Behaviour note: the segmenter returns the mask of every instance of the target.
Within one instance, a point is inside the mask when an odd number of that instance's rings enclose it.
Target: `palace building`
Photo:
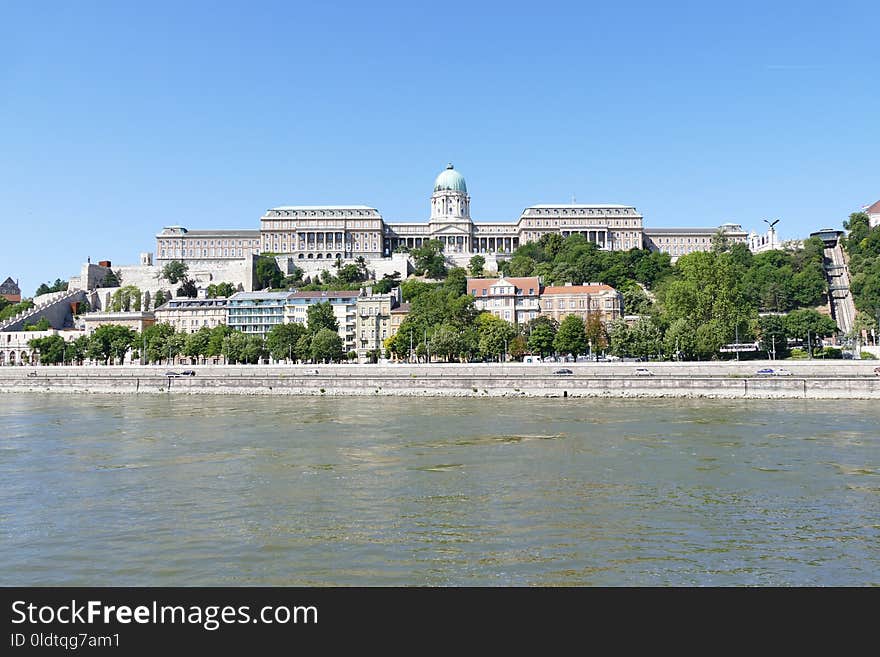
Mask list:
[[[633,206],[613,204],[542,204],[526,207],[515,222],[478,222],[471,218],[471,200],[465,178],[450,164],[434,180],[428,221],[386,222],[378,209],[363,205],[336,205],[328,206],[286,205],[268,209],[259,220],[259,230],[190,230],[181,226],[167,226],[156,237],[156,261],[160,264],[174,259],[204,265],[264,254],[287,257],[292,262],[352,260],[361,257],[368,260],[387,258],[396,251],[417,248],[430,240],[442,241],[445,255],[467,257],[476,254],[499,256],[510,254],[522,244],[537,241],[545,234],[556,233],[565,237],[577,233],[604,250],[616,251],[643,248],[668,252],[675,257],[696,250],[710,250],[712,235],[721,229],[734,241],[746,241],[747,235],[738,225],[726,224],[718,228],[645,229],[642,215]]]

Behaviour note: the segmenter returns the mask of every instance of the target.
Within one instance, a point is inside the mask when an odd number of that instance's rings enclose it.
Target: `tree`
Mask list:
[[[144,329],[141,338],[141,344],[146,343],[146,352],[144,362],[157,362],[168,358],[169,350],[169,341],[175,330],[172,325],[165,323],[158,323]]]
[[[760,316],[758,323],[759,345],[760,350],[765,351],[769,356],[778,357],[786,357],[789,351],[788,346],[788,333],[786,327],[786,322],[782,316],[774,315]]]
[[[453,267],[448,270],[448,273],[444,284],[444,288],[448,291],[453,293],[458,296],[465,295],[467,292],[467,273],[465,269],[460,267]]]
[[[89,337],[88,356],[94,360],[108,364],[114,359],[121,365],[125,355],[132,345],[136,335],[135,331],[125,326],[106,324],[98,327]]]
[[[40,363],[46,365],[55,364],[61,362],[65,357],[65,350],[66,344],[63,338],[57,334],[40,338],[36,338],[28,341],[28,346],[39,354]]]
[[[823,315],[812,309],[798,309],[785,316],[784,323],[787,333],[791,336],[805,341],[832,335],[838,331],[837,325],[831,317]]]
[[[256,284],[259,289],[272,288],[279,288],[284,277],[280,270],[274,257],[262,255],[257,258],[255,268],[255,274]]]
[[[713,235],[711,239],[711,248],[714,253],[722,253],[730,251],[731,245],[730,239],[723,229],[719,228]]]
[[[294,354],[297,359],[301,361],[307,361],[311,360],[311,352],[312,336],[310,333],[306,333],[297,340],[295,345]]]
[[[196,298],[198,294],[198,290],[194,281],[188,278],[183,280],[182,285],[177,290],[177,295],[180,297]]]
[[[82,364],[88,353],[88,347],[90,340],[88,336],[82,335],[70,343],[66,351],[66,360],[74,364]]]
[[[208,348],[211,336],[211,330],[207,327],[203,326],[197,332],[186,335],[186,337],[182,353],[187,356],[194,359],[207,356],[208,352]]]
[[[160,306],[165,304],[167,300],[165,295],[162,290],[158,290],[153,298],[153,308],[155,309],[160,307]]]
[[[373,292],[376,294],[388,294],[393,289],[401,285],[400,273],[396,271],[390,274],[385,274],[382,279],[376,282],[373,286]]]
[[[223,345],[224,340],[234,331],[228,325],[220,324],[210,329],[210,333],[206,352],[206,356],[211,357],[224,356]]]
[[[311,357],[314,362],[337,362],[342,360],[344,356],[343,349],[343,344],[341,339],[336,331],[326,328],[322,328],[314,334],[311,343]]]
[[[590,314],[585,323],[585,333],[588,345],[592,351],[602,351],[607,348],[608,344],[607,333],[605,327],[598,314]]]
[[[483,312],[476,319],[476,325],[478,336],[478,349],[485,358],[493,359],[504,354],[509,343],[516,334],[514,326],[508,322],[487,312]]]
[[[245,363],[256,364],[267,355],[264,338],[260,335],[253,334],[247,335],[243,346],[242,359]]]
[[[621,290],[623,301],[624,312],[628,315],[642,315],[649,311],[652,305],[651,301],[640,285],[633,281]]]
[[[52,328],[50,322],[45,316],[41,316],[39,320],[34,324],[25,324],[24,328],[27,331],[44,331]]]
[[[225,282],[208,285],[206,292],[207,298],[227,298],[236,293],[236,288],[231,283]]]
[[[139,288],[130,285],[121,287],[114,292],[111,299],[110,310],[113,312],[118,312],[141,311],[141,292]]]
[[[35,296],[68,290],[68,283],[58,278],[57,277],[54,283],[43,283],[36,289]]]
[[[544,316],[539,316],[528,323],[526,327],[527,343],[529,349],[532,353],[536,353],[543,356],[553,353],[554,347],[554,342],[558,329],[558,324],[554,319]]]
[[[121,273],[117,271],[118,272],[113,272],[113,270],[109,270],[105,276],[101,284],[101,287],[109,288],[114,287],[118,287],[121,285],[122,281]]]
[[[247,347],[247,336],[242,332],[233,330],[230,334],[225,337],[223,341],[223,352],[226,356],[227,362],[234,364],[242,362],[246,362],[248,348]]]
[[[472,277],[482,277],[484,273],[484,269],[486,262],[486,260],[484,256],[478,254],[470,258],[469,265],[469,270]]]
[[[323,329],[328,329],[334,332],[338,332],[338,322],[335,316],[332,305],[328,302],[320,302],[309,306],[307,310],[307,329],[313,336]]]
[[[268,352],[274,360],[278,361],[295,358],[295,350],[299,339],[307,333],[306,327],[298,323],[284,323],[277,324],[271,328],[266,337],[266,345]]]
[[[455,361],[465,351],[461,333],[457,327],[445,324],[438,327],[430,336],[430,344],[431,352],[436,355],[447,361]]]
[[[555,350],[559,353],[577,355],[586,353],[588,347],[584,323],[580,316],[574,314],[565,316],[560,325],[554,343]]]
[[[630,328],[624,320],[620,319],[609,324],[608,328],[609,344],[609,351],[614,355],[618,357],[628,357],[633,355],[633,346],[632,333]]]
[[[172,260],[164,266],[161,273],[161,277],[168,281],[172,285],[186,280],[188,272],[188,265],[182,261]]]
[[[424,275],[431,278],[438,279],[444,278],[447,272],[443,252],[444,244],[438,240],[429,240],[424,242],[422,247],[415,248],[411,250],[411,254],[414,264],[414,269],[417,275]]]
[[[634,355],[647,359],[660,354],[662,350],[662,333],[654,321],[650,318],[642,318],[634,324],[631,330],[631,349]]]
[[[664,336],[664,349],[665,353],[670,355],[676,360],[692,360],[696,358],[697,353],[696,334],[696,330],[692,323],[686,318],[679,318],[670,323]]]
[[[527,349],[527,343],[525,337],[521,335],[516,335],[510,342],[508,346],[508,352],[511,358],[518,360],[521,360],[526,353]]]

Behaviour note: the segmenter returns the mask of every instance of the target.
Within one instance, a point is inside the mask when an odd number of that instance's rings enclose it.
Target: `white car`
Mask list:
[[[773,374],[775,376],[791,376],[792,372],[786,369],[782,368],[776,368],[778,369],[774,369]]]
[[[652,376],[655,374],[649,368],[640,367],[635,369],[634,374],[636,376]]]

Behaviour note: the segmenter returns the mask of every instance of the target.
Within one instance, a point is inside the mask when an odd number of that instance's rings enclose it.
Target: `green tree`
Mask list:
[[[335,316],[331,303],[329,301],[312,304],[307,308],[307,329],[313,336],[323,329],[331,330],[334,332],[338,332],[338,321]]]
[[[798,309],[785,316],[784,323],[787,333],[792,337],[806,341],[810,339],[829,337],[838,331],[837,325],[831,317],[819,313],[812,309]]]
[[[457,360],[466,350],[462,338],[461,332],[457,327],[447,324],[443,324],[433,331],[430,337],[430,347],[433,354],[449,362]]]
[[[203,326],[198,331],[186,335],[185,341],[182,352],[186,356],[195,359],[207,356],[208,352],[208,348],[211,336],[211,329]]]
[[[298,339],[295,345],[294,354],[297,359],[301,361],[307,361],[311,360],[311,352],[312,336],[310,333],[306,333]]]
[[[227,298],[235,294],[237,290],[233,284],[226,282],[220,282],[220,283],[208,285],[206,292],[207,298]]]
[[[647,359],[651,357],[660,355],[662,351],[662,344],[663,335],[660,329],[651,318],[642,318],[634,324],[631,330],[631,350],[634,355]]]
[[[145,341],[146,345],[145,362],[153,363],[165,360],[168,356],[169,352],[168,345],[170,337],[176,332],[172,325],[165,323],[158,323],[144,329],[140,338],[141,346]]]
[[[314,362],[338,362],[344,359],[343,345],[342,341],[337,332],[328,328],[322,328],[314,334],[311,343],[311,357]]]
[[[580,316],[574,315],[567,315],[561,322],[554,341],[554,347],[557,352],[563,354],[569,354],[576,356],[587,352],[588,346],[584,323]]]
[[[624,320],[620,319],[610,323],[607,328],[609,339],[609,350],[611,354],[620,357],[629,357],[634,355],[634,347],[631,329]]]
[[[177,295],[180,297],[196,298],[198,294],[198,290],[194,281],[188,278],[183,280],[182,285],[177,290]]]
[[[172,285],[186,280],[189,268],[187,264],[181,261],[176,260],[172,260],[164,266],[161,273],[161,277],[168,281]]]
[[[472,277],[482,277],[484,274],[484,269],[486,262],[486,260],[484,256],[478,254],[471,257],[469,261],[469,270]]]
[[[228,363],[233,364],[247,362],[248,346],[248,336],[241,332],[233,330],[230,334],[225,337],[223,341],[223,352],[226,356]]]
[[[521,335],[516,335],[510,342],[508,346],[508,352],[511,358],[517,360],[521,360],[527,351],[527,343],[525,337]]]
[[[664,338],[664,351],[675,359],[687,361],[695,359],[698,352],[696,338],[696,328],[687,318],[679,318],[670,323],[667,329]]]
[[[37,322],[33,324],[25,324],[24,328],[27,331],[44,331],[52,328],[50,322],[45,316],[41,316]]]
[[[157,290],[157,291],[153,298],[153,305],[154,309],[158,308],[166,303],[167,299],[164,292],[161,290]]]
[[[387,294],[391,292],[391,290],[401,285],[400,273],[396,271],[389,274],[385,274],[382,279],[376,282],[373,286],[373,290],[374,294]]]
[[[529,322],[526,326],[527,344],[530,352],[545,356],[554,352],[554,343],[558,328],[558,324],[554,319],[544,316],[539,316]]]
[[[494,359],[504,355],[507,347],[516,334],[514,326],[508,322],[486,311],[476,317],[476,327],[478,335],[478,349],[485,358]]]
[[[242,360],[247,363],[252,364],[256,364],[267,355],[264,338],[260,335],[247,335],[243,348]]]
[[[296,356],[296,346],[298,342],[307,332],[306,328],[302,324],[296,323],[284,323],[282,324],[277,324],[271,328],[266,337],[266,345],[268,352],[275,361],[281,361],[287,359],[294,359]]]
[[[54,283],[43,283],[36,289],[35,296],[68,290],[68,283],[57,278]]]
[[[101,286],[106,288],[119,287],[122,283],[122,279],[120,271],[114,272],[113,270],[109,270],[102,281]]]
[[[261,255],[257,258],[255,266],[255,276],[257,288],[261,289],[270,288],[279,288],[284,277],[280,270],[274,256]]]
[[[87,335],[82,335],[70,343],[66,351],[66,360],[73,364],[81,364],[87,358],[90,339]]]
[[[65,350],[66,344],[63,338],[57,334],[33,339],[28,341],[29,347],[39,354],[39,359],[40,363],[45,365],[56,364],[62,361],[65,357]]]
[[[114,292],[111,299],[110,310],[113,312],[118,312],[141,311],[141,292],[139,288],[130,285],[121,287]]]
[[[99,326],[89,337],[89,341],[87,353],[91,359],[108,364],[115,360],[118,364],[122,363],[125,355],[131,347],[136,336],[136,332],[127,327],[108,324]]]
[[[224,340],[234,331],[228,325],[220,324],[212,328],[211,327],[205,356],[212,357],[224,356],[223,345]]]
[[[603,351],[607,348],[608,344],[607,332],[605,326],[597,314],[591,314],[584,323],[585,329],[585,333],[588,345],[592,351]]]
[[[788,333],[786,327],[786,322],[782,316],[774,315],[760,316],[758,323],[759,345],[760,350],[765,351],[769,357],[775,354],[775,357],[782,358],[786,357],[789,351],[788,346]]]
[[[446,279],[444,283],[444,288],[458,296],[465,295],[467,291],[467,273],[464,268],[458,267],[449,268]]]
[[[440,279],[444,278],[447,272],[443,250],[444,246],[442,242],[438,240],[429,240],[424,242],[422,247],[412,249],[410,253],[413,259],[415,273],[418,275],[424,275],[430,278],[436,279]]]

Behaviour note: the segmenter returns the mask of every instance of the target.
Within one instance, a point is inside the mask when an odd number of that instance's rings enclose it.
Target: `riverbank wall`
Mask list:
[[[152,366],[70,366],[12,367],[0,369],[0,393],[31,393],[64,392],[79,393],[382,396],[549,397],[660,397],[856,399],[880,399],[880,377],[873,372],[876,362],[833,362],[811,361],[783,364],[790,376],[757,376],[756,371],[764,366],[779,367],[780,363],[738,363],[647,363],[652,375],[636,375],[636,367],[644,364],[620,363],[594,363],[525,365],[517,364],[424,365],[192,366],[196,376],[166,376],[167,368]],[[561,368],[570,369],[573,374],[555,374]]]

